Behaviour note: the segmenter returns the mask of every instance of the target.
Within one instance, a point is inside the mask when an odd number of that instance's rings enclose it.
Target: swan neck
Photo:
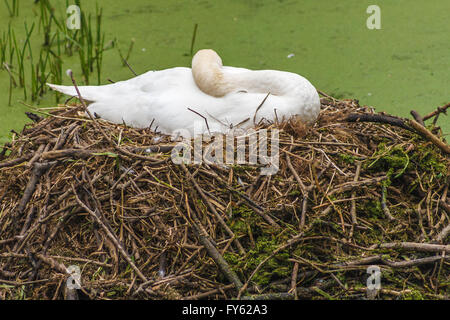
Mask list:
[[[197,52],[192,61],[192,74],[195,82],[200,90],[209,95],[217,97],[222,97],[229,93],[241,91],[276,95],[281,96],[288,96],[293,94],[298,90],[295,90],[299,82],[299,76],[295,74],[287,72],[271,70],[260,70],[256,71],[240,68],[223,67],[221,57],[214,51],[209,49],[205,49]]]

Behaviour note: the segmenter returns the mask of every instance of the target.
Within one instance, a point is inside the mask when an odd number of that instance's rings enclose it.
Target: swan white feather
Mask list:
[[[214,50],[206,49],[197,52],[192,61],[192,68],[178,67],[157,71],[150,71],[132,79],[102,86],[80,86],[79,90],[82,97],[90,102],[89,111],[106,120],[116,123],[124,123],[129,126],[139,128],[146,128],[153,122],[152,128],[158,127],[159,132],[171,134],[181,129],[186,130],[192,135],[207,131],[205,120],[199,114],[206,118],[211,131],[226,133],[232,127],[238,125],[242,128],[249,128],[262,119],[273,120],[297,116],[306,123],[313,123],[319,115],[320,101],[317,91],[307,79],[294,73],[272,70],[253,70],[223,66],[220,58]],[[73,86],[48,85],[53,89],[68,95],[77,96],[77,92]],[[266,100],[256,113],[258,107],[267,95]]]

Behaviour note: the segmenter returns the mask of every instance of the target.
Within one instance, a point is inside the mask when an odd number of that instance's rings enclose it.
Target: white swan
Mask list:
[[[158,71],[150,71],[132,79],[102,86],[80,86],[79,90],[83,98],[91,103],[88,108],[91,113],[114,123],[124,123],[129,126],[139,128],[146,128],[153,122],[152,127],[165,134],[172,134],[181,129],[188,130],[191,135],[202,133],[207,130],[206,121],[211,131],[227,133],[231,127],[249,128],[262,119],[274,121],[296,115],[306,123],[313,123],[319,115],[320,101],[316,90],[307,79],[295,73],[271,70],[261,70],[255,71],[247,69],[223,66],[221,58],[215,51],[208,49],[197,51],[192,61],[192,68],[179,67]],[[77,96],[75,87],[47,84],[53,89],[68,95]]]

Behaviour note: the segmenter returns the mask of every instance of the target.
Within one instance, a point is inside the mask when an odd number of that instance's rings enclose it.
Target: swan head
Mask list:
[[[212,96],[221,97],[231,91],[224,78],[224,74],[222,68],[222,60],[218,54],[212,49],[202,49],[195,54],[192,60],[192,74],[195,82],[201,91]]]
[[[219,55],[214,50],[210,49],[202,49],[198,51],[197,51],[192,60],[192,67],[204,64],[212,63],[210,64],[216,64],[221,67],[223,66],[222,61]]]

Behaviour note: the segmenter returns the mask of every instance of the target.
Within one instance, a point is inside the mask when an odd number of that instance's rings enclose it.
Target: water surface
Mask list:
[[[420,1],[416,0],[376,1],[381,10],[381,30],[370,30],[365,26],[368,15],[365,10],[374,1],[356,0],[337,1],[297,0],[221,0],[207,1],[141,0],[123,1],[99,0],[98,4],[103,8],[104,29],[107,41],[117,37],[122,51],[126,51],[132,38],[136,41],[129,63],[137,73],[177,66],[190,66],[189,54],[194,24],[199,25],[194,49],[213,48],[222,56],[223,64],[258,69],[279,69],[298,73],[306,77],[318,88],[340,98],[358,98],[362,104],[373,105],[377,109],[406,117],[413,108],[425,114],[450,101],[449,87],[450,81],[450,25],[448,21],[450,1],[444,0]],[[20,89],[14,90],[12,107],[7,105],[8,99],[9,78],[5,70],[0,70],[0,143],[9,139],[11,129],[19,130],[27,120],[23,113],[28,109],[17,101],[24,98]],[[34,21],[38,22],[36,15],[38,8],[32,1],[21,1],[19,17],[10,18],[2,2],[0,5],[0,35],[11,20],[19,40],[24,38],[24,20],[29,25]],[[117,49],[105,51],[101,83],[107,83],[107,77],[117,82],[133,76],[128,68],[122,66]],[[74,70],[76,79],[82,80],[77,57],[64,58],[64,69],[70,68]],[[81,1],[85,12],[95,13],[95,1]],[[54,105],[54,94],[47,94],[40,102],[41,106]],[[57,13],[63,14],[67,1],[52,1]],[[42,42],[42,33],[33,38],[33,46],[37,51]],[[443,116],[440,122],[446,132],[450,132],[450,121]],[[64,83],[69,85],[70,79],[65,77]]]

